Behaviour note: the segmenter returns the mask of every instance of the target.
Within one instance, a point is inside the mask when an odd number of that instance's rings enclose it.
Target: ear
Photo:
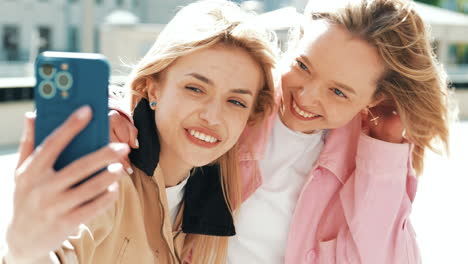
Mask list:
[[[146,82],[147,92],[148,98],[150,102],[157,102],[157,98],[159,98],[160,90],[159,88],[158,90],[158,85],[157,81],[151,78],[146,78]]]

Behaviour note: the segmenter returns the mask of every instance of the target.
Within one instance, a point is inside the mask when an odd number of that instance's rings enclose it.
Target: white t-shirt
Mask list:
[[[171,223],[174,225],[175,221],[176,218],[183,200],[185,189],[185,187],[189,177],[185,177],[187,178],[181,182],[177,185],[169,187],[166,188],[167,199],[168,203],[169,211],[171,219]]]
[[[262,263],[275,264],[284,263],[285,253],[290,224],[298,197],[305,180],[315,163],[323,147],[323,130],[312,134],[305,134],[293,131],[286,127],[278,117],[275,121],[271,136],[268,140],[267,147],[264,159],[260,161],[260,170],[263,183],[242,205],[235,223],[237,235],[230,239],[228,251],[228,263],[234,264],[253,263]]]

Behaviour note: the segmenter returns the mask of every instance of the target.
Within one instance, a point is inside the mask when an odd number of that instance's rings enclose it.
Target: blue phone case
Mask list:
[[[35,63],[36,77],[36,85],[34,91],[34,96],[37,112],[35,124],[35,146],[40,145],[46,137],[65,121],[77,108],[88,104],[92,109],[93,115],[92,119],[85,129],[80,132],[62,152],[54,165],[54,170],[60,170],[73,161],[87,154],[95,151],[108,144],[109,140],[108,101],[109,69],[109,65],[105,57],[99,54],[56,52],[44,52],[38,56]]]

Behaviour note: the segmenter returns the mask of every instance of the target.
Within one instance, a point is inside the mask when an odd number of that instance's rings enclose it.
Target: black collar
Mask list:
[[[185,205],[183,214],[182,229],[183,233],[188,233],[218,236],[231,236],[235,235],[235,230],[232,216],[229,210],[222,191],[220,169],[218,164],[208,166],[200,167],[194,169],[187,183],[184,196],[184,201]],[[149,107],[149,103],[146,99],[142,99],[136,107],[133,115],[134,123],[138,131],[138,140],[140,144],[139,149],[132,149],[130,155],[130,159],[133,164],[147,175],[151,177],[159,162],[160,146],[154,115],[154,111]]]

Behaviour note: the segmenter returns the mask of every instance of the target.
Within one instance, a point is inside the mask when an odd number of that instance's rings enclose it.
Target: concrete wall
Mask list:
[[[0,105],[0,118],[1,122],[0,141],[0,147],[4,147],[14,145],[19,143],[22,133],[24,126],[24,113],[28,111],[34,111],[34,105],[32,101],[26,101],[22,102],[2,103]]]
[[[457,90],[455,93],[455,98],[458,104],[459,110],[459,118],[462,120],[468,120],[468,89],[463,89],[465,90]]]

